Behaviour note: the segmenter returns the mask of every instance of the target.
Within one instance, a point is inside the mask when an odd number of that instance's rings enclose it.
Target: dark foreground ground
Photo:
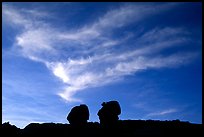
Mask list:
[[[95,122],[96,123],[90,122],[83,126],[79,127],[74,127],[69,124],[49,123],[37,124],[39,123],[32,123],[28,125],[23,129],[20,129],[7,123],[2,124],[1,131],[1,137],[6,136],[10,137],[11,136],[26,136],[24,137],[33,136],[43,136],[72,137],[79,137],[77,136],[83,137],[90,136],[88,137],[107,136],[111,136],[118,137],[116,136],[132,137],[149,136],[147,137],[154,136],[173,136],[171,137],[180,136],[190,136],[194,137],[203,136],[203,132],[202,130],[203,128],[201,124],[192,124],[188,122],[182,122],[178,120],[170,121],[161,121],[145,120],[147,121],[141,120],[122,120],[118,122],[117,126],[107,128],[103,127],[101,127],[99,123]]]

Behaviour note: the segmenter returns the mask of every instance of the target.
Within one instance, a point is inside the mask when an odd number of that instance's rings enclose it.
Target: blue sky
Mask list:
[[[124,3],[120,2],[116,3],[70,3],[66,2],[56,3],[29,3],[2,3],[2,99],[2,122],[8,122],[22,128],[31,122],[46,122],[67,123],[66,116],[72,107],[84,103],[88,105],[90,113],[90,117],[89,121],[99,121],[97,113],[100,108],[103,101],[117,100],[121,104],[122,112],[119,119],[139,119],[170,120],[178,119],[195,123],[202,123],[202,33],[202,3],[192,3]]]

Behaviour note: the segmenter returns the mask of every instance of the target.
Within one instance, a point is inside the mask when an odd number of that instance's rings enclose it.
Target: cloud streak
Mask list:
[[[161,116],[166,115],[177,112],[177,110],[175,109],[169,109],[165,110],[158,112],[149,113],[147,116],[148,117],[157,116]]]
[[[168,4],[158,4],[157,6],[150,4],[128,5],[122,6],[118,9],[114,9],[109,11],[97,19],[92,23],[84,26],[75,30],[68,30],[62,31],[56,28],[51,27],[51,24],[46,23],[42,18],[47,18],[47,14],[41,14],[37,11],[24,9],[23,12],[13,7],[12,8],[7,5],[3,5],[3,16],[15,26],[20,26],[24,28],[16,37],[16,41],[15,46],[22,55],[34,61],[38,61],[44,63],[51,72],[64,83],[64,90],[58,92],[57,94],[66,101],[71,102],[82,100],[73,96],[78,92],[91,87],[96,87],[115,82],[122,79],[128,75],[132,75],[141,70],[180,66],[189,62],[196,56],[196,53],[174,53],[167,55],[162,54],[162,51],[174,47],[182,46],[184,43],[188,42],[187,33],[184,28],[162,27],[164,28],[157,27],[144,32],[139,37],[134,33],[129,36],[125,35],[121,38],[114,38],[115,31],[119,30],[132,24],[137,24],[151,16],[173,8],[178,4]],[[166,114],[171,112],[162,112],[159,114]],[[40,17],[34,20],[33,17],[40,16]]]

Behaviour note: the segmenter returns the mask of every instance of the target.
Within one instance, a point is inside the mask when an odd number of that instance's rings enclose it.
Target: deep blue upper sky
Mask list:
[[[115,100],[119,101],[122,109],[122,113],[119,119],[140,119],[173,120],[178,119],[195,123],[202,123],[202,29],[202,4],[198,2],[196,3],[161,3],[125,3],[121,2],[115,3],[70,3],[66,2],[56,3],[2,3],[2,61],[3,65],[2,70],[2,83],[3,87],[2,94],[2,118],[3,122],[9,122],[22,128],[31,122],[52,122],[67,123],[66,116],[72,107],[84,103],[88,105],[90,113],[90,117],[89,121],[98,121],[97,111],[101,108],[101,103],[105,101]]]

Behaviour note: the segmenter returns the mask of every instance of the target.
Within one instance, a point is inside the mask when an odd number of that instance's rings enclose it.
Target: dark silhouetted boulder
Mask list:
[[[89,120],[89,111],[88,107],[84,104],[79,105],[81,106],[77,106],[73,107],[67,117],[67,119],[71,125],[77,125],[75,126],[83,125],[87,123],[87,120]]]
[[[122,114],[121,113],[121,109],[119,103],[116,101],[111,101],[107,102],[103,102],[102,104],[102,108],[98,111],[98,115],[100,120],[100,124],[104,126],[115,126],[117,123],[119,119],[118,115]]]

